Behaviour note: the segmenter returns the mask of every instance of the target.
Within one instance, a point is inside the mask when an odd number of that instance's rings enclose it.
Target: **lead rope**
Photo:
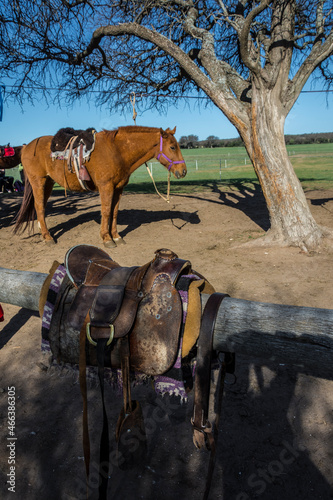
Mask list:
[[[158,195],[168,203],[170,203],[170,171],[168,171],[168,175],[167,192],[167,197],[163,196],[158,190],[156,185],[152,174],[146,162],[145,163],[146,167],[150,177],[151,177],[153,184]]]

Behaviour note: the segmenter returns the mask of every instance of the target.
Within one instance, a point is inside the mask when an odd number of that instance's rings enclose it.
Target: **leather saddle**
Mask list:
[[[83,444],[87,477],[89,477],[89,459],[90,451],[88,427],[86,378],[86,365],[97,365],[98,369],[103,405],[103,427],[100,446],[100,465],[109,461],[107,414],[104,403],[104,366],[121,368],[123,387],[123,406],[116,427],[116,438],[118,446],[119,467],[124,469],[141,462],[146,450],[145,434],[142,411],[139,402],[131,399],[130,372],[135,371],[150,375],[162,375],[174,365],[178,352],[183,312],[181,299],[175,285],[182,275],[199,274],[192,271],[190,262],[179,258],[175,253],[167,249],[156,250],[153,260],[142,266],[122,267],[102,250],[90,245],[80,245],[70,248],[65,257],[66,277],[58,294],[59,299],[55,306],[48,337],[53,355],[62,361],[79,364],[81,390],[84,402],[83,417]],[[192,422],[194,445],[211,450],[211,457],[215,455],[216,432],[208,420],[208,406],[210,385],[213,329],[218,308],[221,302],[227,295],[213,293],[204,308],[197,348],[197,363],[195,379],[194,409]],[[100,472],[100,500],[106,499],[107,477],[101,467]],[[206,488],[208,492],[214,463],[211,458]],[[139,435],[139,439],[133,449],[133,438]],[[220,369],[221,378],[225,373]]]
[[[182,317],[182,306],[180,297],[174,285],[180,274],[189,272],[192,266],[189,262],[178,258],[171,250],[163,249],[156,251],[154,260],[142,266],[122,267],[110,258],[106,252],[95,247],[87,245],[81,245],[71,248],[66,255],[64,264],[67,270],[67,274],[77,291],[67,314],[67,326],[79,332],[87,316],[86,327],[87,340],[94,347],[98,339],[107,339],[110,351],[116,351],[117,340],[129,335],[130,363],[131,370],[142,372],[148,375],[155,375],[164,373],[171,367],[177,355],[179,334]],[[119,356],[114,352],[112,367],[119,365]]]
[[[67,166],[70,173],[76,172],[75,173],[81,186],[85,190],[89,191],[94,188],[91,182],[90,176],[85,164],[94,148],[96,132],[94,128],[89,128],[86,130],[78,130],[68,127],[59,130],[52,139],[50,147],[52,159],[59,158],[59,152],[63,158],[67,158]]]
[[[93,146],[95,138],[94,140],[95,128],[89,128],[85,130],[76,130],[70,127],[65,127],[58,130],[56,134],[53,136],[50,147],[52,152],[64,151],[68,145],[72,138],[73,140],[72,148],[76,148],[81,144],[85,144],[87,150],[91,150]]]
[[[77,333],[76,338],[80,345],[79,361],[81,390],[84,401],[83,433],[84,439],[84,451],[87,474],[89,477],[89,447],[85,374],[86,370],[86,351],[90,352],[89,364],[97,364],[102,395],[103,409],[103,426],[100,445],[101,463],[108,461],[108,429],[107,416],[104,404],[104,366],[109,363],[113,367],[121,367],[123,387],[123,406],[116,427],[116,437],[118,448],[118,466],[123,469],[131,468],[134,462],[141,462],[146,450],[146,442],[142,411],[139,402],[131,399],[130,372],[135,371],[150,375],[161,375],[172,367],[178,354],[180,330],[182,321],[182,302],[174,285],[181,274],[191,272],[191,263],[178,258],[175,253],[167,249],[157,250],[152,261],[142,266],[122,267],[111,259],[107,253],[95,247],[87,245],[80,245],[71,248],[66,254],[64,263],[68,277],[75,291],[65,315],[66,328]],[[100,491],[100,498],[106,498],[107,479],[101,472]],[[134,450],[129,447],[129,436],[141,435]],[[60,354],[61,348],[61,334],[57,346]]]

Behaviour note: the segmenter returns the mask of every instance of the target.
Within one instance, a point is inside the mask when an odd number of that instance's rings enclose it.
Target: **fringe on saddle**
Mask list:
[[[90,176],[84,163],[89,160],[91,154],[94,149],[95,143],[96,130],[93,128],[89,128],[85,130],[76,130],[67,126],[66,128],[61,128],[54,136],[51,142],[51,158],[54,160],[67,160],[67,166],[70,173],[75,172],[81,187],[85,190],[89,191],[91,190],[88,185],[87,182],[91,180]]]

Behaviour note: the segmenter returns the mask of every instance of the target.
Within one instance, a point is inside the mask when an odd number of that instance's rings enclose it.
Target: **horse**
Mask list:
[[[15,147],[10,148],[14,150],[14,155],[10,156],[6,156],[0,153],[0,169],[9,169],[17,167],[21,162],[21,153],[23,146],[15,146]],[[0,147],[0,150],[3,150],[7,147]]]
[[[178,143],[174,136],[176,127],[172,130],[152,127],[134,126],[126,126],[111,130],[105,130],[95,133],[95,143],[94,148],[89,158],[84,165],[91,179],[86,183],[90,191],[100,192],[101,216],[100,236],[105,247],[113,247],[124,243],[123,238],[117,232],[117,220],[119,205],[123,190],[127,184],[132,173],[139,167],[153,158],[157,159],[162,165],[172,172],[175,178],[179,179],[185,176],[187,172],[186,166]],[[55,243],[46,226],[45,215],[46,204],[55,183],[72,191],[81,192],[85,190],[75,173],[69,171],[64,160],[51,158],[51,144],[53,136],[42,136],[25,145],[22,152],[22,163],[25,176],[25,189],[21,206],[15,220],[14,233],[33,227],[36,214],[43,240],[47,243]]]

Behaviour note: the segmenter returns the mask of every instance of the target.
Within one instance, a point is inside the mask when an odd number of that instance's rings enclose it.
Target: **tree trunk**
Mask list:
[[[271,227],[266,237],[261,240],[263,244],[275,244],[287,246],[298,246],[304,251],[314,250],[318,247],[324,235],[328,235],[328,231],[318,225],[312,215],[300,182],[289,159],[284,138],[284,125],[285,117],[281,99],[276,88],[267,90],[262,83],[258,89],[253,84],[251,109],[249,107],[250,121],[250,130],[238,130],[242,135],[259,181],[269,210]]]

